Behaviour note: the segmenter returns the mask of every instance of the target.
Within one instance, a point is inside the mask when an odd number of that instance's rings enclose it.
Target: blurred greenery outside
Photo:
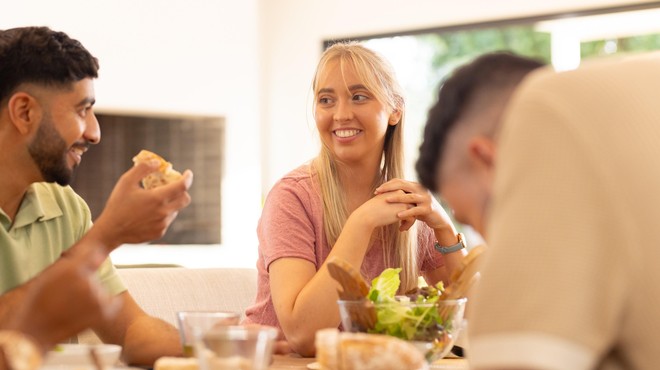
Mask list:
[[[660,50],[660,34],[652,34],[648,35],[644,35],[621,38],[616,39],[600,40],[588,42],[583,42],[581,45],[581,58],[586,59],[592,57],[626,53],[635,53],[649,51]]]
[[[522,55],[539,59],[549,64],[551,63],[551,34],[537,31],[533,25],[514,25],[504,27],[475,29],[370,39],[365,41],[368,46],[379,52],[391,62],[406,93],[406,103],[405,152],[407,161],[406,170],[410,178],[415,178],[414,165],[426,122],[426,115],[430,107],[435,101],[440,83],[457,67],[470,61],[483,53],[506,50]],[[624,38],[581,42],[581,59],[616,54],[660,50],[660,34],[651,34]],[[475,234],[469,229],[457,224],[459,230],[467,231],[468,243],[472,245],[469,234]],[[453,214],[446,205],[441,202],[450,215]],[[478,236],[472,236],[472,239],[481,242]]]

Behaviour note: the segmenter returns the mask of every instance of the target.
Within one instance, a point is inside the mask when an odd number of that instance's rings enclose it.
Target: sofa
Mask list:
[[[117,269],[118,273],[134,299],[148,314],[162,319],[176,326],[176,312],[184,310],[212,310],[242,312],[253,302],[256,295],[257,279],[256,269],[244,268],[219,268],[197,269],[177,267],[143,267],[139,268],[123,268]],[[99,343],[100,341],[92,331],[85,331],[78,336],[79,343]]]

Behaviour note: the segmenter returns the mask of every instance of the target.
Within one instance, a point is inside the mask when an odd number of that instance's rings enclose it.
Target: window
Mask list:
[[[570,14],[558,14],[520,19],[512,19],[493,22],[410,32],[399,34],[355,38],[380,53],[391,62],[406,93],[407,107],[406,125],[404,133],[407,177],[415,177],[414,167],[429,107],[435,102],[438,87],[442,80],[455,68],[486,52],[500,50],[506,50],[543,60],[559,70],[575,69],[582,60],[599,56],[628,52],[660,50],[660,2],[591,10]]]

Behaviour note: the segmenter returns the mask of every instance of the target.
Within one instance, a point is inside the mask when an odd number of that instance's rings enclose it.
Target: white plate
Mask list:
[[[117,345],[107,344],[90,345],[80,344],[58,344],[56,348],[48,352],[44,362],[44,367],[57,366],[61,368],[64,366],[73,369],[73,366],[79,366],[83,369],[88,368],[93,368],[93,364],[89,350],[93,347],[103,365],[110,367],[118,364],[121,351],[121,347]]]

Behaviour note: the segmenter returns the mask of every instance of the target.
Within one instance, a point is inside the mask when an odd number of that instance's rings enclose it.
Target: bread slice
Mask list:
[[[199,370],[198,360],[195,358],[166,357],[165,357],[160,357],[154,364],[154,370]]]
[[[133,159],[134,164],[136,165],[141,162],[145,162],[155,160],[159,162],[159,167],[157,171],[148,175],[142,179],[142,184],[145,189],[151,189],[177,181],[182,178],[182,174],[172,168],[172,164],[156,154],[147,150],[141,150]]]
[[[419,370],[428,369],[428,365],[420,351],[412,344],[392,336],[373,334],[340,332],[336,329],[324,329],[317,332],[316,337],[316,358],[322,369],[327,370],[385,370],[400,369]]]
[[[478,280],[480,276],[479,272],[486,249],[485,245],[474,246],[463,260],[460,267],[451,275],[452,283],[443,293],[440,297],[441,300],[449,300],[462,298],[468,296],[468,293]]]
[[[367,295],[369,291],[369,285],[361,275],[359,271],[346,261],[337,257],[331,257],[327,262],[327,267],[330,274],[335,280],[339,282],[343,290],[338,290],[339,297],[344,300],[357,300],[364,299]]]

